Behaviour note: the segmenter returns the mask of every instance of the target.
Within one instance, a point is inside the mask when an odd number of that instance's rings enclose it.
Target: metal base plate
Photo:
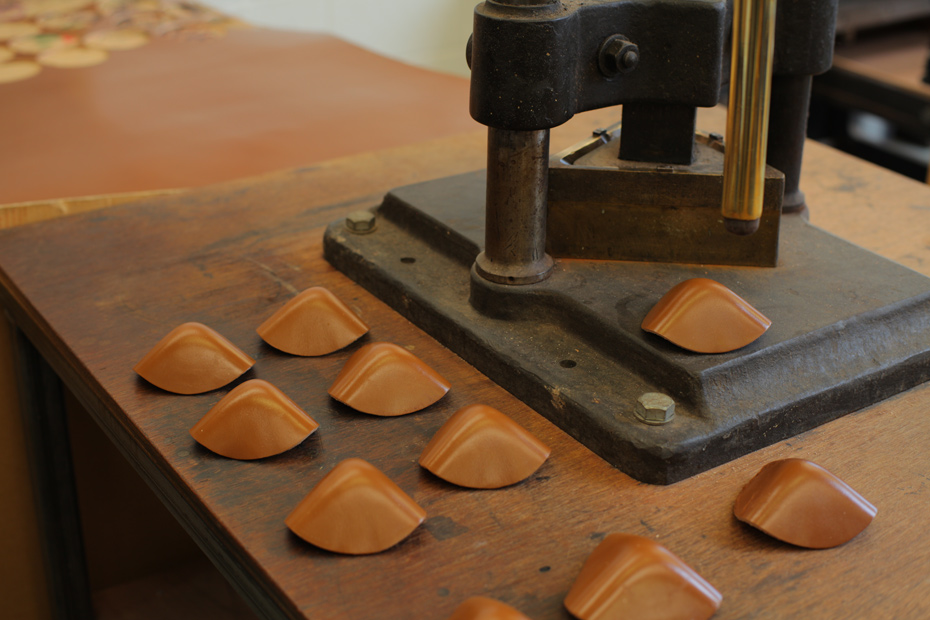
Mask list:
[[[549,279],[533,285],[510,286],[490,284],[473,273],[471,266],[481,248],[484,224],[484,173],[473,173],[396,189],[379,206],[377,231],[364,235],[351,234],[341,221],[330,225],[323,243],[327,260],[616,467],[643,482],[670,484],[888,397],[930,379],[930,279],[826,233],[795,216],[784,217],[779,265],[775,268],[726,267],[655,263],[559,260]],[[734,290],[774,322],[769,331],[753,344],[728,354],[704,355],[687,352],[639,328],[644,316],[665,292],[683,279],[709,276]],[[662,392],[676,399],[676,417],[663,427],[643,424],[634,416],[634,403],[644,392]]]

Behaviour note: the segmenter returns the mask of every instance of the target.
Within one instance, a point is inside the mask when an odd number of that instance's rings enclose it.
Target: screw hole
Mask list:
[[[577,362],[573,360],[569,359],[564,359],[566,360],[561,360],[559,363],[561,367],[568,369],[573,368],[577,366]]]
[[[416,262],[416,258],[412,257],[403,257],[399,260],[403,263],[408,264],[412,264]]]
[[[552,567],[548,566],[543,566],[539,568],[539,572],[541,573],[545,573],[550,571]]]

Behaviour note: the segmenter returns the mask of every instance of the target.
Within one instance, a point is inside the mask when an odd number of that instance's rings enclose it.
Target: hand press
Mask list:
[[[465,51],[472,67],[471,114],[488,127],[488,170],[393,190],[377,210],[378,230],[368,235],[352,235],[340,221],[331,225],[323,242],[327,259],[608,461],[641,481],[668,484],[868,405],[930,378],[930,280],[820,231],[797,215],[806,208],[799,181],[811,76],[827,69],[831,61],[836,1],[739,0],[732,7],[722,0],[488,0],[475,9],[474,33]],[[731,353],[704,355],[685,351],[639,328],[643,318],[667,290],[693,276],[713,279],[736,291],[772,320],[774,326],[758,341]],[[622,123],[565,152],[549,157],[548,131],[582,111],[622,103]],[[695,132],[696,107],[715,105],[730,73],[727,137]],[[634,412],[639,397],[660,393],[675,403],[676,416],[663,425],[644,425]]]

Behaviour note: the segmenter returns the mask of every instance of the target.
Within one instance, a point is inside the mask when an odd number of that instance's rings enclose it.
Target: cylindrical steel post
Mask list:
[[[486,203],[485,250],[476,258],[476,270],[485,279],[502,284],[528,284],[545,279],[551,271],[554,262],[545,251],[547,210],[549,130],[517,131],[489,128]]]
[[[762,211],[765,170],[766,145],[774,38],[776,0],[735,0],[733,12],[733,41],[727,127],[722,212],[727,229],[736,234],[751,234],[757,230]]]
[[[785,186],[782,213],[801,212],[805,207],[805,197],[799,187],[810,100],[812,75],[776,75],[772,78],[771,99],[771,108],[768,132],[767,163],[785,174]]]

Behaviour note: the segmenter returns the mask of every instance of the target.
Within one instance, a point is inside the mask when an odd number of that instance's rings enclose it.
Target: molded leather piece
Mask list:
[[[692,569],[664,547],[649,539],[627,534],[611,534],[604,539],[590,555],[564,601],[565,606],[572,615],[582,620],[610,620],[632,618],[639,620],[704,620],[711,617],[720,606],[723,596]]]
[[[245,382],[235,388],[213,407],[190,431],[192,437],[209,450],[229,458],[244,460],[260,459],[282,453],[300,444],[319,427],[318,423],[274,386],[264,380],[254,379]]]
[[[767,464],[742,490],[736,499],[734,514],[740,520],[780,540],[802,547],[821,549],[842,545],[861,533],[871,522],[877,512],[876,508],[840,479],[820,466],[804,459],[788,459]]]
[[[324,477],[297,506],[286,519],[286,526],[299,537],[314,545],[334,552],[353,555],[378,553],[395,545],[412,533],[426,517],[425,511],[378,469],[361,459],[351,458],[341,462]]]
[[[154,385],[168,391],[181,394],[194,394],[206,392],[225,386],[251,368],[255,361],[214,330],[200,323],[192,322],[180,325],[167,335],[135,365],[135,372]]]
[[[475,596],[466,600],[458,606],[448,620],[530,620],[529,618],[512,607],[496,600],[479,596]]]
[[[378,342],[363,346],[349,358],[328,392],[333,398],[361,412],[382,416],[398,416],[418,411],[436,402],[444,396],[451,387],[449,382],[408,351],[391,343]]]
[[[289,301],[262,324],[256,331],[266,343],[282,351],[299,356],[319,356],[331,353],[347,346],[368,332],[368,326],[363,322],[341,301],[326,288],[314,287],[304,291]]]
[[[522,481],[538,469],[549,456],[551,450],[522,427],[507,416],[495,409],[485,405],[471,405],[456,412],[434,435],[422,453],[419,460],[420,465],[444,480],[463,487],[490,489],[503,487]]]
[[[641,329],[658,335],[683,348],[700,353],[725,353],[741,348],[755,341],[770,327],[771,321],[731,290],[718,282],[705,278],[695,278],[681,282],[666,293],[645,317]]]

